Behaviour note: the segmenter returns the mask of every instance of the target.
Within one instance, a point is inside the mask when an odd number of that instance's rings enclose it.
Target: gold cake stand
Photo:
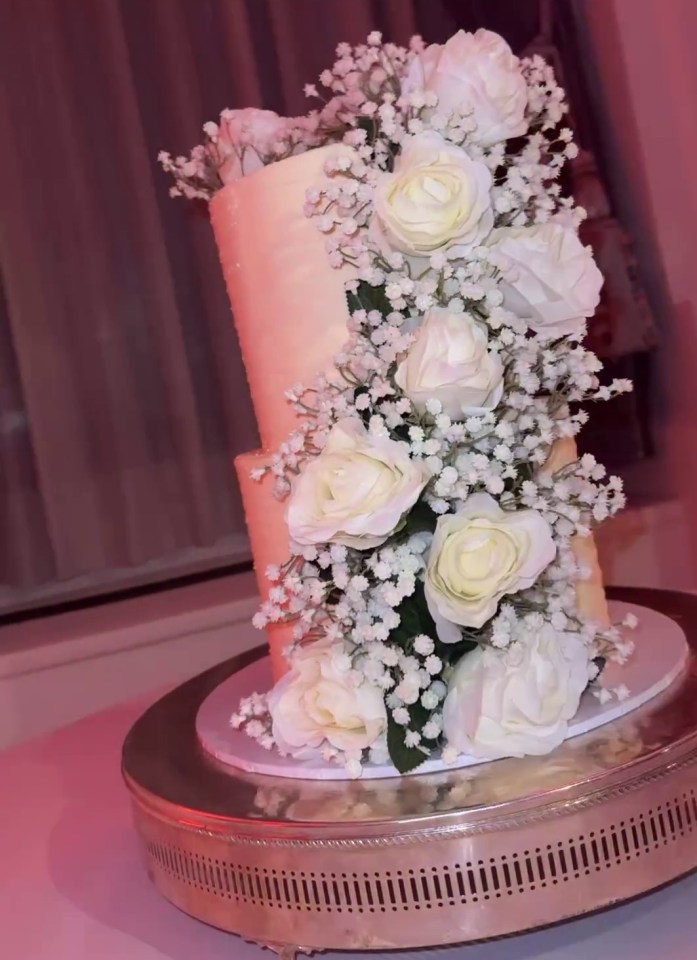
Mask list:
[[[216,765],[198,746],[194,724],[199,705],[218,684],[264,652],[262,648],[235,658],[187,682],[156,703],[135,724],[124,743],[123,768],[150,876],[161,893],[189,915],[275,950],[285,958],[324,949],[379,950],[436,946],[508,935],[602,909],[670,882],[697,867],[697,597],[665,591],[623,589],[610,592],[615,598],[648,606],[675,619],[687,633],[692,651],[689,671],[662,695],[626,717],[566,743],[549,757],[499,761],[463,770],[388,780],[316,782],[250,775]]]

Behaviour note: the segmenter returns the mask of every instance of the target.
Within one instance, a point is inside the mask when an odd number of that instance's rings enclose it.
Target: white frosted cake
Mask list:
[[[610,620],[591,528],[623,506],[622,484],[587,454],[579,458],[575,439],[587,416],[582,404],[630,389],[624,380],[600,388],[598,360],[582,344],[587,320],[599,302],[602,278],[577,232],[584,213],[558,190],[559,169],[576,151],[563,120],[565,105],[550,68],[538,58],[520,62],[498,35],[480,30],[426,48],[416,37],[409,50],[383,43],[376,33],[356,49],[342,44],[336,66],[322,76],[328,91],[322,110],[288,120],[266,111],[226,111],[189,158],[161,158],[176,180],[173,193],[207,198],[261,438],[262,449],[237,457],[237,466],[262,602],[256,623],[268,632],[274,686],[248,698],[233,716],[233,725],[294,763],[337,763],[357,777],[365,764],[390,763],[402,773],[428,762],[548,753],[564,740],[584,692],[593,687],[608,660],[626,661],[632,645]]]
[[[270,585],[264,573],[270,566],[285,562],[290,554],[284,503],[273,496],[273,477],[269,472],[261,482],[252,479],[256,471],[270,468],[273,454],[298,426],[298,417],[285,392],[298,383],[311,383],[320,372],[333,377],[333,360],[347,341],[349,317],[345,291],[346,272],[329,267],[323,236],[303,213],[306,191],[321,178],[327,153],[342,152],[342,148],[328,146],[282,160],[223,187],[211,200],[210,214],[236,326],[262,444],[262,449],[238,456],[236,465],[260,593],[265,598]],[[275,677],[280,677],[288,667],[281,653],[292,639],[292,625],[280,624],[267,627]]]

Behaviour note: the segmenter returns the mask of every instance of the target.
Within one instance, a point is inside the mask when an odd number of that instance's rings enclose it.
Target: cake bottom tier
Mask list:
[[[578,563],[589,575],[576,583],[576,600],[578,611],[582,618],[596,623],[602,628],[610,627],[611,622],[595,540],[592,536],[582,538],[577,536],[573,541],[573,550]],[[541,471],[549,475],[576,461],[578,457],[577,445],[573,438],[566,438],[555,441],[548,460]]]
[[[270,465],[270,456],[262,451],[255,451],[239,455],[235,461],[252,551],[254,568],[259,592],[262,599],[266,599],[272,585],[265,575],[268,566],[281,564],[289,558],[289,537],[284,515],[286,506],[272,495],[273,479],[268,475],[260,482],[251,479],[250,475],[253,470]],[[292,641],[293,624],[279,623],[267,627],[266,632],[268,640],[274,681],[278,681],[288,671],[288,664],[282,652]]]

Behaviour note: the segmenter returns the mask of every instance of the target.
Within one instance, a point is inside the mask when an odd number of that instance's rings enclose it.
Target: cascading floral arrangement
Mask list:
[[[481,29],[429,47],[416,37],[407,49],[384,42],[376,32],[361,46],[338,45],[336,64],[307,93],[325,102],[306,117],[286,120],[268,111],[225,111],[190,157],[159,156],[175,178],[172,194],[207,198],[221,185],[286,156],[333,142],[344,145],[326,165],[326,180],[308,190],[305,212],[324,234],[331,266],[352,268],[347,290],[350,313],[349,340],[336,361],[337,376],[289,389],[299,425],[272,461],[276,495],[286,498],[292,556],[267,574],[274,585],[254,622],[261,628],[291,617],[295,624],[289,671],[270,692],[244,702],[232,721],[264,745],[301,760],[318,757],[343,764],[351,776],[359,776],[364,762],[391,762],[408,773],[437,752],[449,763],[462,753],[481,758],[546,754],[561,743],[586,687],[594,685],[605,659],[625,660],[633,647],[617,626],[596,622],[578,608],[576,584],[589,574],[577,544],[624,504],[623,486],[588,454],[577,458],[573,439],[588,417],[581,405],[632,389],[627,380],[599,386],[600,361],[581,344],[603,280],[577,230],[585,212],[560,190],[560,172],[577,151],[563,119],[567,107],[550,67],[539,57],[519,60],[500,36]],[[627,694],[594,686],[600,698]]]

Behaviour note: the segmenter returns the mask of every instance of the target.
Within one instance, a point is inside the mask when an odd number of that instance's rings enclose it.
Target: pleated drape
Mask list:
[[[390,25],[394,39],[405,39],[414,29],[411,1],[335,0],[4,0],[0,48],[0,612],[79,593],[103,590],[239,560],[248,554],[243,519],[232,466],[234,454],[256,446],[256,429],[206,213],[169,200],[167,181],[155,162],[160,148],[182,153],[199,140],[201,124],[227,106],[263,105],[291,113],[307,110],[301,87],[331,61],[338,40],[359,41],[369,30]]]

